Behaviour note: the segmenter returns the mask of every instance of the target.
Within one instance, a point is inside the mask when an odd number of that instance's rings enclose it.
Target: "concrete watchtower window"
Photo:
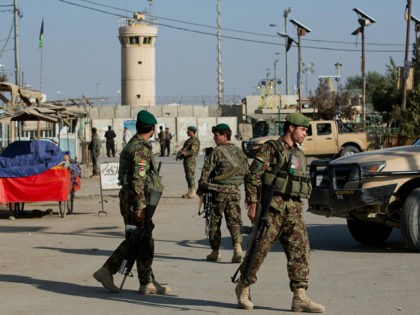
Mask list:
[[[152,41],[152,37],[148,36],[149,37],[144,37],[143,40],[143,44],[146,45],[150,45]]]
[[[133,36],[129,37],[129,43],[132,45],[139,45],[139,36]]]

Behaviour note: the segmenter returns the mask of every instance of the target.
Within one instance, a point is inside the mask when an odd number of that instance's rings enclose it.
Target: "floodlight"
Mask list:
[[[367,25],[375,23],[376,21],[371,17],[367,14],[360,10],[361,9],[354,8],[353,11],[355,12],[363,18],[364,19],[369,21],[364,22],[367,23],[363,26],[367,26]],[[359,22],[360,24],[360,19]]]
[[[290,19],[289,21],[293,24],[299,28],[297,29],[301,29],[308,33],[311,32],[311,29],[310,29],[301,23],[294,19]]]

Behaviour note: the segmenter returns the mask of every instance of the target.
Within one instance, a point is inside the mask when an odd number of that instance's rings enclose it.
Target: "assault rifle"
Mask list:
[[[212,202],[214,197],[214,193],[212,190],[206,189],[205,189],[202,194],[202,209],[200,204],[200,208],[198,211],[198,215],[202,215],[205,220],[205,234],[208,238],[209,237],[209,233],[211,216],[211,210]],[[207,158],[211,153],[213,149],[212,147],[208,147],[206,148],[205,149],[205,158]],[[208,183],[212,183],[212,179],[211,176],[208,180]]]
[[[146,206],[145,211],[144,226],[130,225],[126,225],[126,239],[129,245],[125,256],[121,264],[118,272],[124,275],[122,282],[120,286],[120,290],[122,289],[127,277],[128,276],[132,277],[133,275],[131,271],[135,262],[143,241],[145,239],[146,233],[149,233],[153,230],[154,226],[152,222],[152,218],[156,209],[158,203],[162,194],[162,192],[155,190],[152,187],[149,191],[149,204]],[[160,161],[156,172],[159,174],[162,162]],[[134,206],[130,206],[130,212],[135,212],[136,210]]]
[[[209,190],[205,190],[202,196],[203,200],[203,206],[201,210],[201,206],[198,212],[198,215],[204,215],[202,216],[205,220],[205,234],[208,238],[209,234],[210,225],[211,213],[211,209],[213,197],[213,192]]]
[[[262,184],[260,194],[259,201],[257,205],[257,214],[259,214],[258,222],[255,222],[256,226],[252,240],[248,248],[246,255],[245,263],[245,267],[243,271],[242,279],[248,280],[250,275],[252,266],[254,262],[256,254],[256,250],[258,246],[261,241],[264,230],[270,226],[267,220],[267,217],[270,204],[273,197],[274,189],[274,182],[272,185]],[[231,278],[231,280],[234,284],[240,280],[236,279],[242,265],[236,270],[236,271]]]
[[[176,161],[181,160],[184,158],[183,150],[181,150],[177,152],[176,157]]]

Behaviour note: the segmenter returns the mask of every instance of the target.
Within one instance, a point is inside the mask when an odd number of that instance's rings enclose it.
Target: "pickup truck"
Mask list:
[[[343,156],[374,149],[379,148],[379,138],[375,133],[357,132],[353,131],[350,127],[340,121],[334,120],[312,120],[308,129],[307,136],[303,144],[302,148],[306,156],[327,157],[334,157]],[[278,131],[277,134],[273,134],[261,137],[254,138],[250,140],[242,141],[242,149],[249,158],[253,158],[261,145],[268,140],[275,139],[279,137]],[[282,128],[273,128],[275,132]]]
[[[402,234],[405,247],[412,250],[420,251],[420,138],[413,145],[397,147],[360,153],[355,155],[343,157],[331,161],[323,160],[316,160],[311,163],[310,170],[311,183],[313,188],[309,201],[309,212],[328,217],[339,217],[347,219],[347,226],[353,238],[361,244],[372,245],[383,243],[388,237],[394,228],[399,228]]]

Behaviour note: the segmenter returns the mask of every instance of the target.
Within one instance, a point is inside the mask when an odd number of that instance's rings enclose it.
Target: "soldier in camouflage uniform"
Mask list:
[[[309,266],[308,262],[310,249],[302,211],[303,203],[301,198],[308,198],[310,193],[310,186],[306,173],[306,157],[297,144],[302,144],[305,138],[309,122],[308,118],[298,113],[288,114],[284,128],[284,136],[273,143],[266,142],[258,152],[245,179],[246,202],[248,209],[248,216],[251,222],[255,222],[258,197],[257,192],[263,181],[268,185],[274,185],[274,195],[267,213],[268,224],[263,233],[261,240],[253,253],[255,253],[249,274],[244,275],[246,263],[251,255],[248,251],[240,268],[241,276],[238,284],[235,289],[239,307],[245,309],[252,309],[253,305],[250,295],[250,285],[257,281],[256,274],[263,262],[267,254],[278,239],[281,243],[287,258],[287,268],[290,281],[290,289],[294,294],[291,308],[292,312],[309,312],[318,313],[326,311],[323,306],[312,301],[306,296],[306,290],[308,286]]]
[[[228,125],[221,123],[211,129],[213,133],[216,146],[205,160],[199,182],[199,188],[198,192],[200,196],[202,191],[208,189],[214,192],[214,197],[211,208],[211,216],[209,230],[209,240],[212,251],[207,257],[207,260],[214,261],[220,261],[221,256],[219,250],[221,239],[221,224],[224,212],[227,227],[231,235],[234,251],[231,263],[240,263],[242,260],[242,239],[241,228],[242,224],[241,215],[241,210],[239,205],[241,197],[239,187],[243,182],[243,178],[248,170],[248,163],[247,158],[240,148],[230,143],[231,135],[231,131]]]
[[[196,158],[200,149],[200,142],[196,136],[197,128],[194,126],[188,126],[187,131],[187,135],[190,137],[185,142],[182,149],[177,153],[177,159],[183,159],[183,163],[185,174],[186,179],[188,186],[188,191],[181,198],[195,198],[195,180]]]
[[[156,118],[149,112],[143,110],[138,113],[136,126],[137,134],[133,136],[124,148],[120,155],[119,174],[119,180],[122,186],[119,193],[120,203],[120,211],[125,223],[126,227],[133,226],[144,227],[145,213],[145,209],[148,198],[145,194],[145,182],[148,174],[157,170],[157,167],[149,140],[153,135],[155,131]],[[152,265],[154,253],[154,242],[151,230],[146,232],[145,238],[143,239],[141,247],[137,255],[136,263],[140,285],[139,294],[166,294],[170,292],[170,288],[166,286],[162,286],[156,281],[151,267]],[[95,272],[93,276],[97,281],[101,282],[103,286],[112,292],[117,292],[120,290],[114,285],[113,276],[118,270],[127,252],[129,246],[126,232],[126,238],[118,247],[99,270]]]

